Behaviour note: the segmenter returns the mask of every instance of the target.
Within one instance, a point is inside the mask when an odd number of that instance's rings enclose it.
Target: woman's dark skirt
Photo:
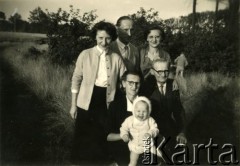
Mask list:
[[[90,164],[102,164],[108,162],[110,162],[108,153],[108,149],[106,140],[107,134],[106,127],[107,129],[107,117],[106,92],[106,88],[94,86],[93,92],[88,111],[78,108],[77,116],[75,126],[75,134],[73,147],[72,158],[75,163]]]

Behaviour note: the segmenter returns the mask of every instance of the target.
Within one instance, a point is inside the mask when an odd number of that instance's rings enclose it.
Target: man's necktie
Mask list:
[[[129,49],[127,45],[125,45],[124,48],[125,51],[124,58],[128,59],[129,55]]]
[[[163,86],[161,83],[160,87],[160,91],[161,95],[165,96],[164,95]]]

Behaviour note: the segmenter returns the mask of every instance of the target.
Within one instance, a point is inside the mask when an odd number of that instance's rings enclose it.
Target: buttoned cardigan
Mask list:
[[[85,110],[88,110],[93,91],[93,90],[97,75],[100,57],[99,58],[100,53],[95,46],[95,47],[88,49],[85,50],[81,52],[76,62],[76,65],[73,73],[72,80],[72,87],[71,85],[72,92],[74,92],[78,93],[77,100],[77,106]],[[119,55],[115,53],[110,50],[109,49],[106,53],[106,62],[107,74],[106,103],[108,108],[110,102],[114,100],[115,92],[116,94],[117,83],[120,79],[126,69],[126,68],[122,59]]]

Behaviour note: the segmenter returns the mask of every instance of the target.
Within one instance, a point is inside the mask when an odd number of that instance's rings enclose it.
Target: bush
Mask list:
[[[79,14],[79,10],[75,11],[73,9],[71,5],[70,14],[60,8],[56,13],[48,13],[50,21],[47,34],[49,43],[49,50],[52,57],[54,61],[60,64],[70,64],[74,62],[81,51],[92,46],[95,43],[90,39],[89,35],[91,26],[93,22],[97,17],[94,13],[94,11],[92,11],[85,13],[81,17]]]

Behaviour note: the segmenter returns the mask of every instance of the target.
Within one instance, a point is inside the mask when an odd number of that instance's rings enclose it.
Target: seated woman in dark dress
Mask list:
[[[109,115],[110,119],[109,124],[110,128],[109,129],[109,133],[107,137],[107,140],[111,142],[109,142],[109,147],[110,151],[113,156],[114,160],[119,164],[128,164],[129,160],[129,151],[127,145],[122,140],[120,136],[120,129],[121,125],[126,118],[127,117],[131,115],[132,115],[133,105],[133,100],[137,98],[140,86],[140,73],[133,71],[127,71],[123,74],[122,79],[122,84],[125,91],[125,95],[124,93],[119,96],[111,103],[110,102],[109,111]]]

